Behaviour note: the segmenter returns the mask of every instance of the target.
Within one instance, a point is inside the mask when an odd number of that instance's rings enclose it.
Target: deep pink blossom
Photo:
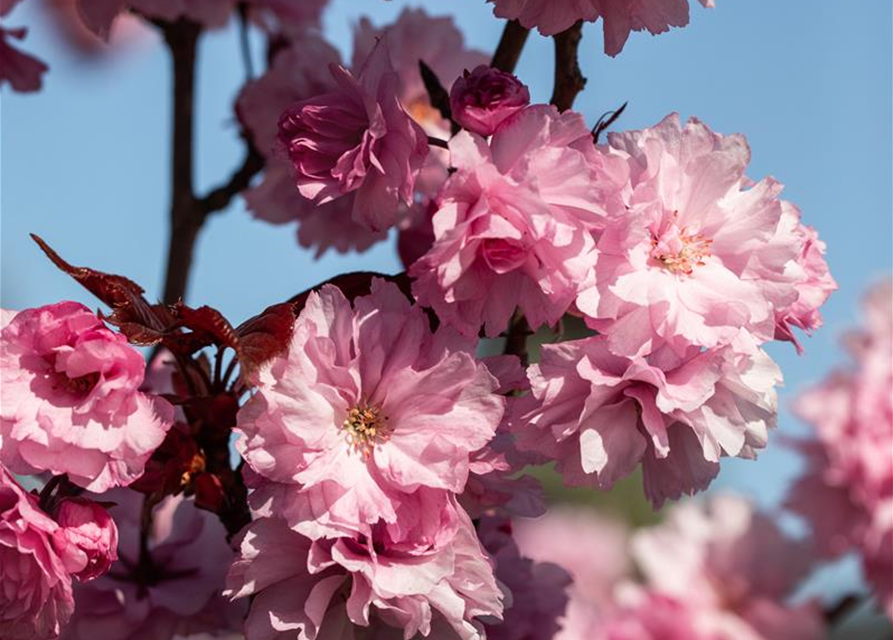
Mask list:
[[[425,313],[411,304],[395,285],[375,279],[371,295],[357,298],[352,305],[336,287],[327,286],[310,296],[296,323],[288,351],[262,368],[255,379],[256,393],[240,412],[238,429],[243,435],[236,444],[254,472],[252,502],[261,513],[274,513],[311,538],[355,532],[370,536],[373,527],[384,525],[392,539],[411,546],[449,537],[456,524],[448,493],[461,493],[468,477],[471,455],[492,439],[503,414],[504,398],[496,393],[497,381],[474,357],[474,341],[463,338],[445,326],[432,335]]]
[[[757,511],[746,499],[732,495],[719,495],[702,504],[688,503],[675,506],[663,524],[637,532],[632,542],[633,556],[649,587],[659,593],[676,599],[692,609],[700,628],[712,632],[714,638],[753,640],[818,640],[825,637],[821,608],[815,603],[796,605],[785,604],[808,573],[813,559],[808,543],[788,537],[767,515]]]
[[[568,600],[567,589],[571,582],[571,576],[559,566],[548,562],[535,562],[521,555],[512,536],[512,524],[510,520],[493,516],[482,519],[477,528],[478,534],[485,549],[491,554],[496,566],[495,572],[500,584],[507,590],[504,621],[487,627],[487,640],[551,640],[559,630],[559,618],[564,615]]]
[[[59,533],[59,525],[40,509],[36,497],[26,492],[4,466],[0,465],[0,586],[0,636],[5,640],[48,640],[56,637],[71,615],[74,607],[70,573],[84,570],[85,560]]]
[[[398,221],[400,207],[412,205],[415,179],[428,153],[427,137],[422,129],[406,112],[396,96],[398,79],[389,57],[387,41],[383,38],[373,50],[357,77],[339,65],[331,65],[330,70],[337,85],[336,90],[299,102],[283,114],[279,122],[279,137],[296,169],[296,184],[301,194],[321,205],[351,193],[355,194],[353,218],[376,232],[386,229]]]
[[[513,423],[520,449],[539,452],[545,459],[555,459],[565,481],[573,485],[592,485],[606,490],[642,463],[646,495],[656,505],[706,488],[718,472],[721,456],[755,457],[757,449],[764,447],[776,417],[775,385],[781,381],[780,371],[768,356],[758,348],[740,343],[735,347],[703,352],[694,347],[680,357],[668,348],[644,358],[613,355],[608,335],[542,347],[540,363],[529,368],[532,394],[518,405]]]
[[[56,534],[66,540],[78,555],[82,555],[85,568],[74,575],[82,582],[92,580],[106,573],[117,558],[118,531],[114,521],[104,507],[88,499],[82,497],[64,498],[55,509],[54,517],[60,527]]]
[[[486,137],[492,135],[503,121],[529,105],[530,99],[529,90],[516,76],[482,64],[470,72],[466,70],[453,84],[450,94],[450,106],[453,119],[465,129]]]
[[[312,28],[319,28],[323,13],[330,0],[247,0],[250,15],[254,21],[271,33],[282,34],[299,39],[306,38]]]
[[[38,91],[42,84],[42,75],[49,69],[44,63],[30,55],[20,51],[9,43],[12,39],[23,40],[27,33],[27,28],[5,28],[0,25],[0,88],[5,83],[9,83],[14,91],[23,92],[31,92]],[[6,19],[9,12],[22,0],[6,0],[0,6],[0,18]]]
[[[409,215],[399,229],[397,244],[397,251],[403,265],[407,269],[430,250],[434,243],[433,216],[437,210],[436,201],[430,200],[414,205],[410,210]]]
[[[646,354],[668,343],[681,354],[691,345],[708,348],[731,343],[742,327],[759,342],[771,341],[775,334],[776,314],[787,310],[798,301],[798,284],[804,281],[800,264],[804,240],[793,233],[781,233],[786,207],[779,198],[782,186],[769,177],[753,185],[744,173],[751,154],[741,135],[721,136],[693,118],[684,128],[674,113],[653,128],[609,135],[611,153],[628,159],[631,180],[623,196],[628,211],[605,231],[598,243],[598,260],[591,285],[580,295],[577,304],[595,328],[609,335],[612,350],[623,355]]]
[[[459,528],[446,546],[418,550],[409,555],[390,546],[391,540],[384,527],[376,527],[369,537],[346,537],[313,541],[292,530],[284,521],[272,518],[257,519],[244,531],[240,543],[241,555],[232,567],[227,581],[228,595],[235,599],[253,596],[245,628],[246,640],[335,639],[354,638],[354,626],[368,628],[375,638],[408,638],[416,636],[484,640],[480,616],[495,621],[502,617],[502,595],[493,576],[493,569],[467,516],[461,513]]]
[[[13,472],[25,474],[49,471],[56,475],[67,474],[74,483],[91,490],[102,491],[114,486],[126,485],[139,477],[149,456],[162,441],[173,420],[173,409],[167,401],[138,391],[143,381],[145,363],[140,353],[128,345],[124,337],[111,331],[87,308],[76,302],[63,302],[20,312],[0,333],[0,362],[2,366],[0,394],[0,458]]]
[[[887,281],[874,286],[866,298],[864,327],[847,336],[847,344],[855,362],[854,366],[834,372],[825,380],[799,396],[795,407],[797,414],[814,427],[816,439],[800,445],[807,458],[807,470],[791,491],[787,504],[807,519],[822,550],[832,556],[855,548],[862,557],[864,573],[874,588],[881,605],[893,619],[893,396],[890,391],[893,384],[893,282]]]
[[[504,330],[516,308],[521,309],[532,328],[556,322],[567,311],[595,260],[592,231],[600,229],[619,204],[619,185],[625,180],[624,165],[603,156],[593,147],[591,133],[580,115],[572,112],[559,113],[554,107],[535,105],[506,120],[488,143],[479,135],[463,131],[450,142],[452,164],[458,169],[443,188],[433,220],[435,243],[431,250],[414,264],[410,273],[416,280],[412,289],[421,304],[432,307],[440,319],[468,335],[476,335],[483,324],[487,336],[495,336]]]
[[[115,490],[102,496],[116,504],[109,509],[119,531],[119,560],[105,576],[87,583],[75,585],[75,613],[62,636],[63,640],[164,640],[207,632],[215,636],[240,629],[245,611],[243,605],[231,603],[222,596],[226,572],[233,559],[233,553],[226,541],[226,532],[215,515],[198,509],[182,496],[167,497],[153,511],[146,555],[140,553],[140,522],[143,496],[128,490]]]
[[[208,27],[220,27],[226,24],[235,7],[235,0],[77,0],[77,7],[85,26],[98,36],[107,39],[113,23],[118,15],[130,9],[134,9],[145,16],[169,22],[184,18],[197,22]]]
[[[420,125],[427,135],[447,141],[451,136],[451,123],[432,105],[420,73],[420,61],[424,62],[448,90],[452,81],[466,69],[471,69],[485,63],[490,57],[485,53],[468,47],[461,32],[449,16],[431,17],[422,8],[405,8],[394,23],[376,28],[367,18],[361,18],[354,31],[352,69],[359,70],[373,49],[377,40],[386,33],[394,69],[398,76],[397,96],[411,117]],[[432,145],[415,183],[417,202],[402,215],[398,227],[400,231],[400,254],[406,266],[428,251],[433,240],[429,214],[427,210],[448,176],[449,153],[444,149]]]
[[[361,252],[387,237],[385,232],[374,232],[352,219],[354,193],[319,206],[300,195],[295,188],[294,168],[278,145],[278,120],[283,111],[296,102],[334,90],[336,86],[328,69],[328,64],[336,64],[341,60],[338,52],[320,37],[312,33],[304,33],[298,42],[278,52],[269,69],[260,77],[247,83],[237,99],[236,110],[240,121],[250,134],[254,145],[266,161],[264,176],[260,183],[242,192],[248,207],[254,216],[275,224],[285,224],[298,221],[297,238],[302,246],[316,249],[316,255],[321,257],[330,247],[341,253],[353,250]]]
[[[461,32],[450,17],[431,17],[422,8],[405,8],[394,23],[378,29],[366,18],[361,18],[354,31],[352,68],[358,71],[374,49],[377,39],[386,34],[394,69],[399,78],[397,88],[399,100],[417,123],[430,135],[446,140],[450,135],[450,125],[432,105],[419,70],[419,62],[423,61],[435,74],[448,91],[450,83],[466,69],[472,69],[486,62],[489,56],[483,52],[468,47]],[[432,148],[432,157],[438,151]]]
[[[670,27],[683,27],[689,23],[689,0],[487,0],[495,4],[494,13],[500,17],[519,20],[524,27],[536,28],[544,35],[554,35],[571,27],[579,20],[593,22],[602,17],[606,54],[616,56],[623,48],[631,31],[647,31],[653,35],[667,32]],[[714,7],[714,0],[699,0],[704,7]]]

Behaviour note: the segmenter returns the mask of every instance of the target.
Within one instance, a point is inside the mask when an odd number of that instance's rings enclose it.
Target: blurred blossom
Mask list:
[[[42,76],[48,69],[47,65],[38,59],[13,47],[11,43],[14,40],[24,40],[28,30],[24,27],[8,28],[0,25],[0,87],[7,82],[16,92],[36,92],[42,87]],[[3,0],[0,4],[0,17],[6,22],[7,16],[10,12],[22,0]]]
[[[105,576],[75,587],[75,613],[62,636],[63,640],[163,640],[203,632],[214,636],[230,634],[240,629],[245,610],[240,604],[230,604],[221,594],[227,569],[234,556],[226,541],[226,532],[215,515],[196,508],[192,502],[180,496],[166,497],[153,511],[146,551],[141,553],[140,524],[143,496],[132,491],[118,489],[102,495],[102,499],[114,502],[110,510],[119,530],[119,560]]]
[[[893,280],[874,285],[865,297],[863,326],[847,335],[845,342],[853,361],[851,366],[837,370],[822,382],[800,395],[795,404],[795,413],[814,427],[816,439],[798,444],[807,461],[807,473],[793,486],[787,505],[807,519],[822,550],[832,556],[853,549],[861,555],[864,573],[888,615],[893,619],[893,393]]]

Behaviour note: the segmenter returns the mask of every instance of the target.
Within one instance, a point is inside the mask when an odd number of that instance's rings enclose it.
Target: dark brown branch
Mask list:
[[[491,62],[491,66],[508,73],[513,73],[517,65],[522,51],[529,34],[529,30],[521,25],[517,20],[510,20],[506,25],[495,53]]]
[[[198,207],[205,215],[225,209],[236,195],[249,187],[252,179],[264,168],[265,160],[250,142],[246,142],[248,149],[242,165],[235,171],[227,183],[214,189],[198,201]]]
[[[445,88],[436,74],[423,60],[419,60],[419,69],[422,80],[432,106],[437,109],[443,118],[447,120],[452,120],[450,97],[449,93]]]
[[[824,611],[824,618],[829,627],[833,628],[841,624],[853,614],[859,607],[863,603],[863,599],[856,595],[851,594],[844,597],[836,603]]]
[[[554,36],[555,54],[555,83],[551,103],[561,111],[565,111],[571,108],[576,97],[585,87],[586,79],[580,70],[578,58],[578,49],[582,34],[582,20],[569,29]]]
[[[170,235],[163,301],[171,305],[184,297],[187,281],[198,233],[204,221],[204,214],[196,205],[193,188],[194,97],[197,44],[201,29],[198,25],[189,21],[182,20],[175,23],[160,25],[172,57],[174,94],[173,98],[172,170],[172,191],[170,225]]]
[[[528,362],[527,339],[531,333],[529,325],[519,310],[510,322],[506,338],[506,344],[503,352],[508,355],[515,355],[520,358],[522,365],[526,366]]]
[[[427,140],[429,145],[438,147],[446,149],[449,149],[449,143],[446,141],[432,136],[428,136]]]

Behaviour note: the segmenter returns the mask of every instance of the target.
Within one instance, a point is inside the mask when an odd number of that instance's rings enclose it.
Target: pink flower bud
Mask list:
[[[56,512],[56,520],[60,526],[55,535],[63,539],[83,556],[84,568],[73,575],[83,582],[89,581],[106,573],[113,562],[117,560],[117,549],[118,537],[117,528],[114,521],[103,506],[84,498],[66,498],[60,503]]]
[[[466,69],[464,75],[457,79],[451,90],[450,103],[453,119],[465,129],[484,136],[492,135],[500,124],[512,115],[527,106],[531,102],[528,88],[513,75],[482,64],[469,73]]]

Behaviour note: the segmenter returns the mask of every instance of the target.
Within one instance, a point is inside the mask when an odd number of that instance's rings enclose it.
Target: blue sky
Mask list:
[[[774,176],[786,184],[785,197],[798,204],[829,245],[828,260],[841,288],[825,308],[826,327],[806,343],[807,353],[799,358],[787,344],[769,348],[786,373],[781,403],[839,362],[838,337],[855,319],[858,300],[868,283],[890,272],[893,203],[891,145],[891,3],[883,0],[853,2],[843,11],[840,1],[721,0],[713,11],[693,5],[691,26],[657,37],[635,33],[618,59],[604,57],[599,24],[585,29],[582,66],[590,84],[575,106],[593,123],[603,112],[630,101],[619,127],[637,128],[654,124],[671,111],[698,116],[717,131],[746,133],[753,152],[751,177]],[[27,0],[6,21],[32,27],[24,48],[41,56],[51,67],[42,93],[24,96],[3,91],[0,113],[0,192],[3,307],[17,309],[71,298],[95,307],[97,302],[49,264],[26,236],[38,232],[71,262],[127,275],[144,285],[150,296],[159,296],[167,235],[169,104],[169,69],[166,54],[153,34],[140,46],[97,65],[86,65],[55,39],[34,0]],[[318,262],[296,245],[293,227],[275,227],[250,219],[240,201],[212,219],[201,236],[188,300],[217,306],[235,322],[339,272],[361,269],[395,272],[401,268],[390,243],[362,255],[328,256]],[[208,35],[202,42],[198,97],[197,182],[202,191],[219,183],[242,158],[230,105],[243,76],[236,31],[232,27]],[[348,56],[352,26],[364,12],[383,25],[405,6],[422,6],[433,14],[453,13],[471,45],[491,51],[502,29],[483,0],[417,1],[333,0],[325,18],[325,33]],[[797,459],[776,444],[757,462],[726,461],[717,486],[733,487],[774,505],[799,467]],[[552,49],[547,39],[532,35],[516,72],[530,86],[535,100],[545,101],[551,93]],[[780,422],[782,433],[797,434],[804,431],[783,409]]]

